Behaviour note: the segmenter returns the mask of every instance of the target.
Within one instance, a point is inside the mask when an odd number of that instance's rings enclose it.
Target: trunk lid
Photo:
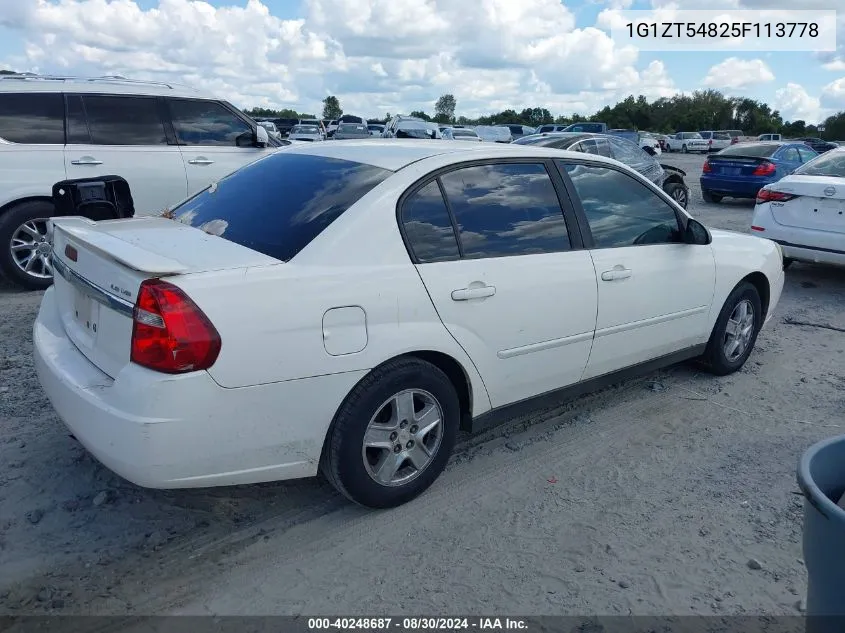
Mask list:
[[[710,156],[707,160],[711,167],[711,174],[732,177],[753,176],[756,168],[763,163],[770,162],[767,158],[753,157],[747,157],[735,155],[729,155],[721,156],[717,154]]]
[[[785,202],[770,202],[770,208],[775,221],[782,225],[841,233],[845,233],[845,188],[842,178],[825,176],[791,175],[781,180],[770,188],[799,197]]]
[[[54,285],[58,310],[67,336],[87,358],[103,372],[113,378],[129,361],[132,327],[132,313],[141,282],[148,278],[180,275],[279,264],[278,260],[173,220],[157,217],[112,220],[96,222],[81,217],[53,218],[53,249]]]

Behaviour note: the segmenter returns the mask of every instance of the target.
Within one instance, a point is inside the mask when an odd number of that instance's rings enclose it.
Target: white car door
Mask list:
[[[167,101],[174,129],[184,162],[188,181],[188,195],[192,195],[216,181],[261,157],[271,150],[253,146],[254,127],[225,104],[213,100],[197,99],[167,98]]]
[[[493,162],[458,168],[440,175],[409,195],[402,204],[402,228],[418,270],[442,322],[474,362],[486,386],[494,408],[535,396],[579,381],[589,356],[595,322],[597,297],[594,268],[589,253],[581,248],[574,215],[566,219],[546,163],[540,159],[528,162]]]
[[[65,168],[68,179],[115,175],[123,177],[129,184],[135,208],[135,214],[139,216],[156,214],[184,199],[187,193],[186,172],[178,146],[169,144],[159,100],[155,97],[127,95],[85,95],[67,95],[67,142],[64,152]]]
[[[709,337],[708,317],[715,287],[715,261],[710,245],[693,245],[682,242],[679,218],[674,208],[648,185],[622,169],[611,165],[585,164],[561,160],[559,164],[571,187],[582,221],[587,224],[592,240],[590,252],[595,266],[598,291],[598,309],[595,338],[584,379],[596,377],[695,346]]]

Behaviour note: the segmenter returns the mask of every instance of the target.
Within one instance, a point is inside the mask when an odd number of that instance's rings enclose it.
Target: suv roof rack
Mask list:
[[[41,81],[88,82],[121,83],[137,85],[147,85],[165,87],[169,89],[174,89],[175,85],[170,83],[150,80],[139,80],[131,79],[118,75],[109,75],[97,77],[64,76],[58,75],[42,75],[26,72],[21,73],[0,75],[0,81],[15,81],[36,80]]]

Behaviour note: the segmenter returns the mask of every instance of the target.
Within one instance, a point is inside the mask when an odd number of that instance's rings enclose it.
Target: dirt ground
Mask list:
[[[801,550],[801,500],[793,476],[799,455],[813,442],[845,431],[845,275],[842,270],[798,264],[789,269],[782,302],[742,372],[717,379],[690,365],[677,366],[502,426],[484,435],[464,439],[444,475],[423,497],[393,511],[371,512],[349,504],[320,479],[206,491],[150,491],[137,488],[102,468],[70,437],[39,389],[31,358],[31,326],[41,295],[0,287],[0,614],[64,613],[141,614],[492,614],[798,614],[806,583]],[[693,214],[710,226],[746,231],[753,206],[748,202],[702,203],[697,183],[702,157],[672,155],[662,160],[688,170]]]

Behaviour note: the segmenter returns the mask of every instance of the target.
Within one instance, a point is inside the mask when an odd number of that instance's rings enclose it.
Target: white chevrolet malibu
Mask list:
[[[253,163],[181,203],[171,216],[94,222],[78,217],[53,219],[54,285],[46,291],[34,327],[35,360],[41,384],[70,432],[108,468],[143,487],[176,488],[228,485],[313,476],[320,471],[347,497],[369,507],[390,507],[408,501],[430,486],[446,466],[459,429],[511,415],[517,409],[593,389],[635,372],[696,357],[720,376],[742,368],[779,299],[783,283],[782,253],[775,243],[743,234],[706,229],[645,178],[620,163],[601,157],[538,147],[441,141],[373,140],[295,145]]]

